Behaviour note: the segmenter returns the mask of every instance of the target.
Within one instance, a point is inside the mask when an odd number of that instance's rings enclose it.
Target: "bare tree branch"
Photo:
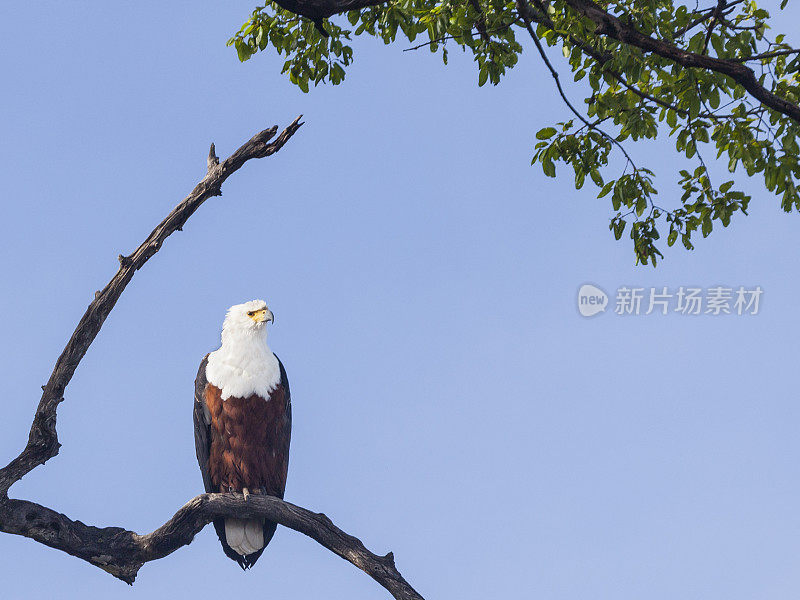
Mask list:
[[[10,499],[0,500],[0,531],[24,536],[82,559],[104,570],[127,583],[132,584],[140,568],[147,562],[162,558],[192,542],[194,536],[215,518],[230,516],[241,518],[266,518],[306,535],[365,572],[386,589],[398,600],[424,600],[407,582],[396,569],[392,552],[380,557],[367,550],[361,541],[336,527],[326,515],[307,510],[271,496],[251,495],[247,500],[239,493],[224,494],[203,494],[195,497],[178,510],[170,520],[150,534],[142,535],[117,527],[96,528],[70,519],[64,515],[29,501]]]
[[[258,133],[222,163],[215,157],[213,144],[209,156],[207,173],[186,198],[155,228],[141,245],[129,256],[119,255],[120,268],[104,289],[96,293],[58,360],[48,381],[42,388],[43,393],[35,414],[27,445],[20,455],[0,471],[0,499],[7,496],[8,488],[33,469],[58,454],[59,444],[56,429],[56,409],[78,365],[98,333],[108,315],[137,270],[143,266],[159,249],[168,236],[181,229],[191,215],[210,197],[220,195],[222,183],[250,159],[266,157],[280,150],[302,124],[299,116],[272,143],[266,143],[277,134],[277,126]]]
[[[51,509],[29,501],[8,498],[8,489],[37,466],[57,455],[60,447],[56,430],[57,408],[76,369],[116,303],[136,272],[160,249],[166,238],[176,231],[180,231],[191,215],[210,197],[220,195],[223,182],[251,159],[269,156],[280,150],[302,125],[299,116],[275,138],[277,127],[267,129],[255,135],[225,160],[219,161],[213,143],[208,154],[206,174],[187,197],[155,228],[141,245],[130,255],[119,255],[119,269],[103,290],[97,292],[56,363],[39,402],[26,446],[21,453],[0,471],[0,531],[23,536],[82,559],[131,584],[143,564],[166,556],[192,541],[195,535],[213,519],[226,516],[265,518],[305,534],[364,571],[384,587],[398,600],[423,600],[421,596],[405,581],[395,567],[392,553],[380,557],[368,551],[360,541],[339,529],[323,514],[318,514],[270,496],[251,496],[246,501],[241,494],[203,494],[189,501],[166,523],[150,534],[143,535],[118,527],[98,528],[73,520]]]

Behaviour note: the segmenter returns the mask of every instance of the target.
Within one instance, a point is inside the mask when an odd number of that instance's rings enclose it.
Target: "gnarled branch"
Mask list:
[[[349,535],[334,525],[328,517],[270,496],[252,495],[246,500],[238,493],[198,495],[180,508],[170,520],[150,534],[142,535],[117,527],[98,528],[75,521],[53,510],[28,501],[12,499],[0,499],[0,531],[24,536],[82,559],[132,585],[140,567],[147,562],[162,558],[191,542],[196,534],[215,518],[230,516],[241,518],[266,518],[306,535],[365,572],[386,589],[398,600],[424,600],[405,580],[396,569],[392,553],[382,556],[371,553],[359,539]]]
[[[225,160],[219,161],[213,143],[208,154],[206,174],[187,197],[173,209],[131,255],[119,255],[119,269],[106,286],[96,293],[60,356],[48,381],[42,388],[43,392],[35,414],[27,445],[19,455],[0,471],[0,531],[23,536],[82,559],[131,584],[143,564],[166,556],[192,541],[195,535],[216,517],[265,518],[305,534],[367,573],[390,592],[397,600],[423,600],[421,596],[405,581],[395,567],[392,553],[381,556],[372,553],[357,539],[337,528],[327,517],[270,496],[252,496],[247,500],[240,494],[202,494],[189,501],[165,524],[150,534],[143,535],[118,527],[99,528],[75,521],[54,510],[29,501],[9,498],[8,489],[37,466],[57,455],[60,447],[56,430],[57,408],[76,369],[111,311],[136,272],[160,249],[166,238],[176,231],[180,231],[191,215],[210,197],[220,195],[223,182],[251,159],[269,156],[281,149],[302,124],[299,116],[275,138],[277,127],[269,128],[255,135]]]
[[[57,455],[60,446],[56,429],[56,410],[77,367],[122,293],[135,274],[161,247],[166,238],[182,227],[193,213],[210,197],[220,195],[223,182],[250,159],[266,157],[280,150],[302,124],[298,116],[273,142],[267,143],[277,134],[277,126],[264,130],[254,136],[223,162],[211,160],[214,153],[213,145],[209,156],[207,173],[186,198],[154,229],[140,246],[129,256],[119,255],[119,269],[102,291],[96,293],[63,351],[59,357],[47,383],[42,387],[43,392],[35,414],[27,445],[21,454],[0,470],[0,499],[6,497],[9,488],[34,468]]]

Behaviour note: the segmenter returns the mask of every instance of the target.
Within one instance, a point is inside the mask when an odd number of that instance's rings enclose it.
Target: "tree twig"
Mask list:
[[[711,13],[711,20],[708,26],[702,49],[700,54],[707,54],[708,45],[713,34],[713,30],[723,11],[727,8],[727,4],[726,0],[718,0],[716,5]]]
[[[772,51],[746,57],[740,57],[727,59],[733,62],[745,62],[772,58],[782,56],[786,56],[800,53],[800,49],[782,49],[784,50]]]
[[[450,40],[454,40],[463,39],[463,36],[447,35],[436,39],[432,40],[410,47],[403,49],[403,52],[408,52],[417,50],[421,48],[444,42]],[[498,27],[491,30],[486,30],[486,33],[490,35],[494,33],[502,32],[507,30],[509,26],[505,26],[501,27]]]
[[[638,174],[638,170],[634,162],[624,147],[617,139],[598,127],[596,123],[591,123],[575,108],[566,95],[561,84],[558,72],[555,69],[549,59],[543,47],[531,25],[531,21],[527,15],[527,11],[528,7],[524,0],[517,0],[517,9],[525,25],[526,29],[534,43],[539,53],[555,82],[559,94],[564,102],[573,114],[590,129],[597,132],[618,148],[623,154],[636,173]]]
[[[699,14],[701,15],[684,27],[676,31],[671,35],[675,38],[679,38],[693,28],[713,17],[715,13],[716,6],[715,6],[693,11],[693,14]],[[732,2],[727,2],[726,14],[730,14],[735,5],[741,4],[744,0],[736,0]]]

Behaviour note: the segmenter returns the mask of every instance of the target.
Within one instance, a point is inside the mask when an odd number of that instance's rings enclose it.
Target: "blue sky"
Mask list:
[[[287,500],[325,513],[376,552],[394,551],[401,573],[428,599],[786,599],[800,586],[800,443],[796,400],[799,216],[782,214],[777,201],[753,181],[751,215],[714,234],[690,253],[672,249],[656,270],[634,266],[629,243],[615,242],[607,229],[610,206],[587,189],[576,192],[565,168],[554,181],[529,165],[536,130],[567,115],[543,66],[529,53],[499,87],[478,88],[472,61],[453,52],[447,69],[438,57],[362,39],[344,85],[303,94],[278,74],[282,60],[267,53],[241,65],[225,42],[254,6],[237,2],[6,3],[0,11],[0,114],[0,169],[4,183],[0,362],[5,390],[0,431],[0,463],[11,459],[23,447],[42,383],[93,294],[116,272],[116,254],[130,252],[203,175],[209,142],[225,157],[259,129],[305,114],[306,125],[277,156],[245,165],[135,277],[75,375],[58,413],[62,453],[12,488],[12,495],[37,501],[90,524],[152,531],[203,488],[193,449],[190,409],[193,379],[203,354],[215,348],[226,307],[252,298],[265,297],[277,317],[269,341],[286,366],[293,391],[294,425]],[[371,599],[389,596],[367,576],[302,535],[281,528],[254,570],[246,574],[224,556],[210,527],[188,547],[144,567],[132,589],[86,563],[22,538],[0,534],[0,577],[6,598],[170,598],[186,596]],[[578,316],[575,292],[586,281],[612,292],[619,286],[761,286],[765,293],[757,316]],[[676,201],[672,172],[681,167],[666,147],[639,151],[658,166],[663,199]]]

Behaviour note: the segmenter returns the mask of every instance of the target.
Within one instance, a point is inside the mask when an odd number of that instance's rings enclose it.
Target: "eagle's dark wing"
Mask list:
[[[207,385],[206,372],[206,367],[208,360],[208,355],[206,355],[200,365],[195,382],[193,417],[196,454],[204,484],[204,488],[207,493],[219,490],[214,490],[211,482],[208,464],[211,442],[211,418],[205,400],[205,390]]]
[[[283,432],[280,451],[284,457],[284,470],[282,490],[279,497],[283,498],[285,489],[286,479],[286,472],[288,472],[288,465],[290,446],[292,421],[291,406],[291,396],[289,384],[286,372],[280,359],[276,356],[280,367],[281,383],[285,405],[285,410],[282,425]]]
[[[206,368],[208,360],[208,355],[206,355],[200,365],[195,382],[195,388],[193,414],[196,453],[203,480],[206,493],[219,492],[212,484],[209,469],[209,459],[211,443],[211,416],[205,402],[205,391],[208,383],[206,377]],[[246,559],[231,549],[226,540],[225,533],[224,519],[213,519],[213,525],[226,555],[238,563],[244,570],[250,566]]]
[[[289,432],[291,429],[291,397],[289,384],[286,372],[284,366],[276,354],[276,358],[279,364],[281,377],[281,384],[284,389],[284,396],[286,404],[287,409]]]

